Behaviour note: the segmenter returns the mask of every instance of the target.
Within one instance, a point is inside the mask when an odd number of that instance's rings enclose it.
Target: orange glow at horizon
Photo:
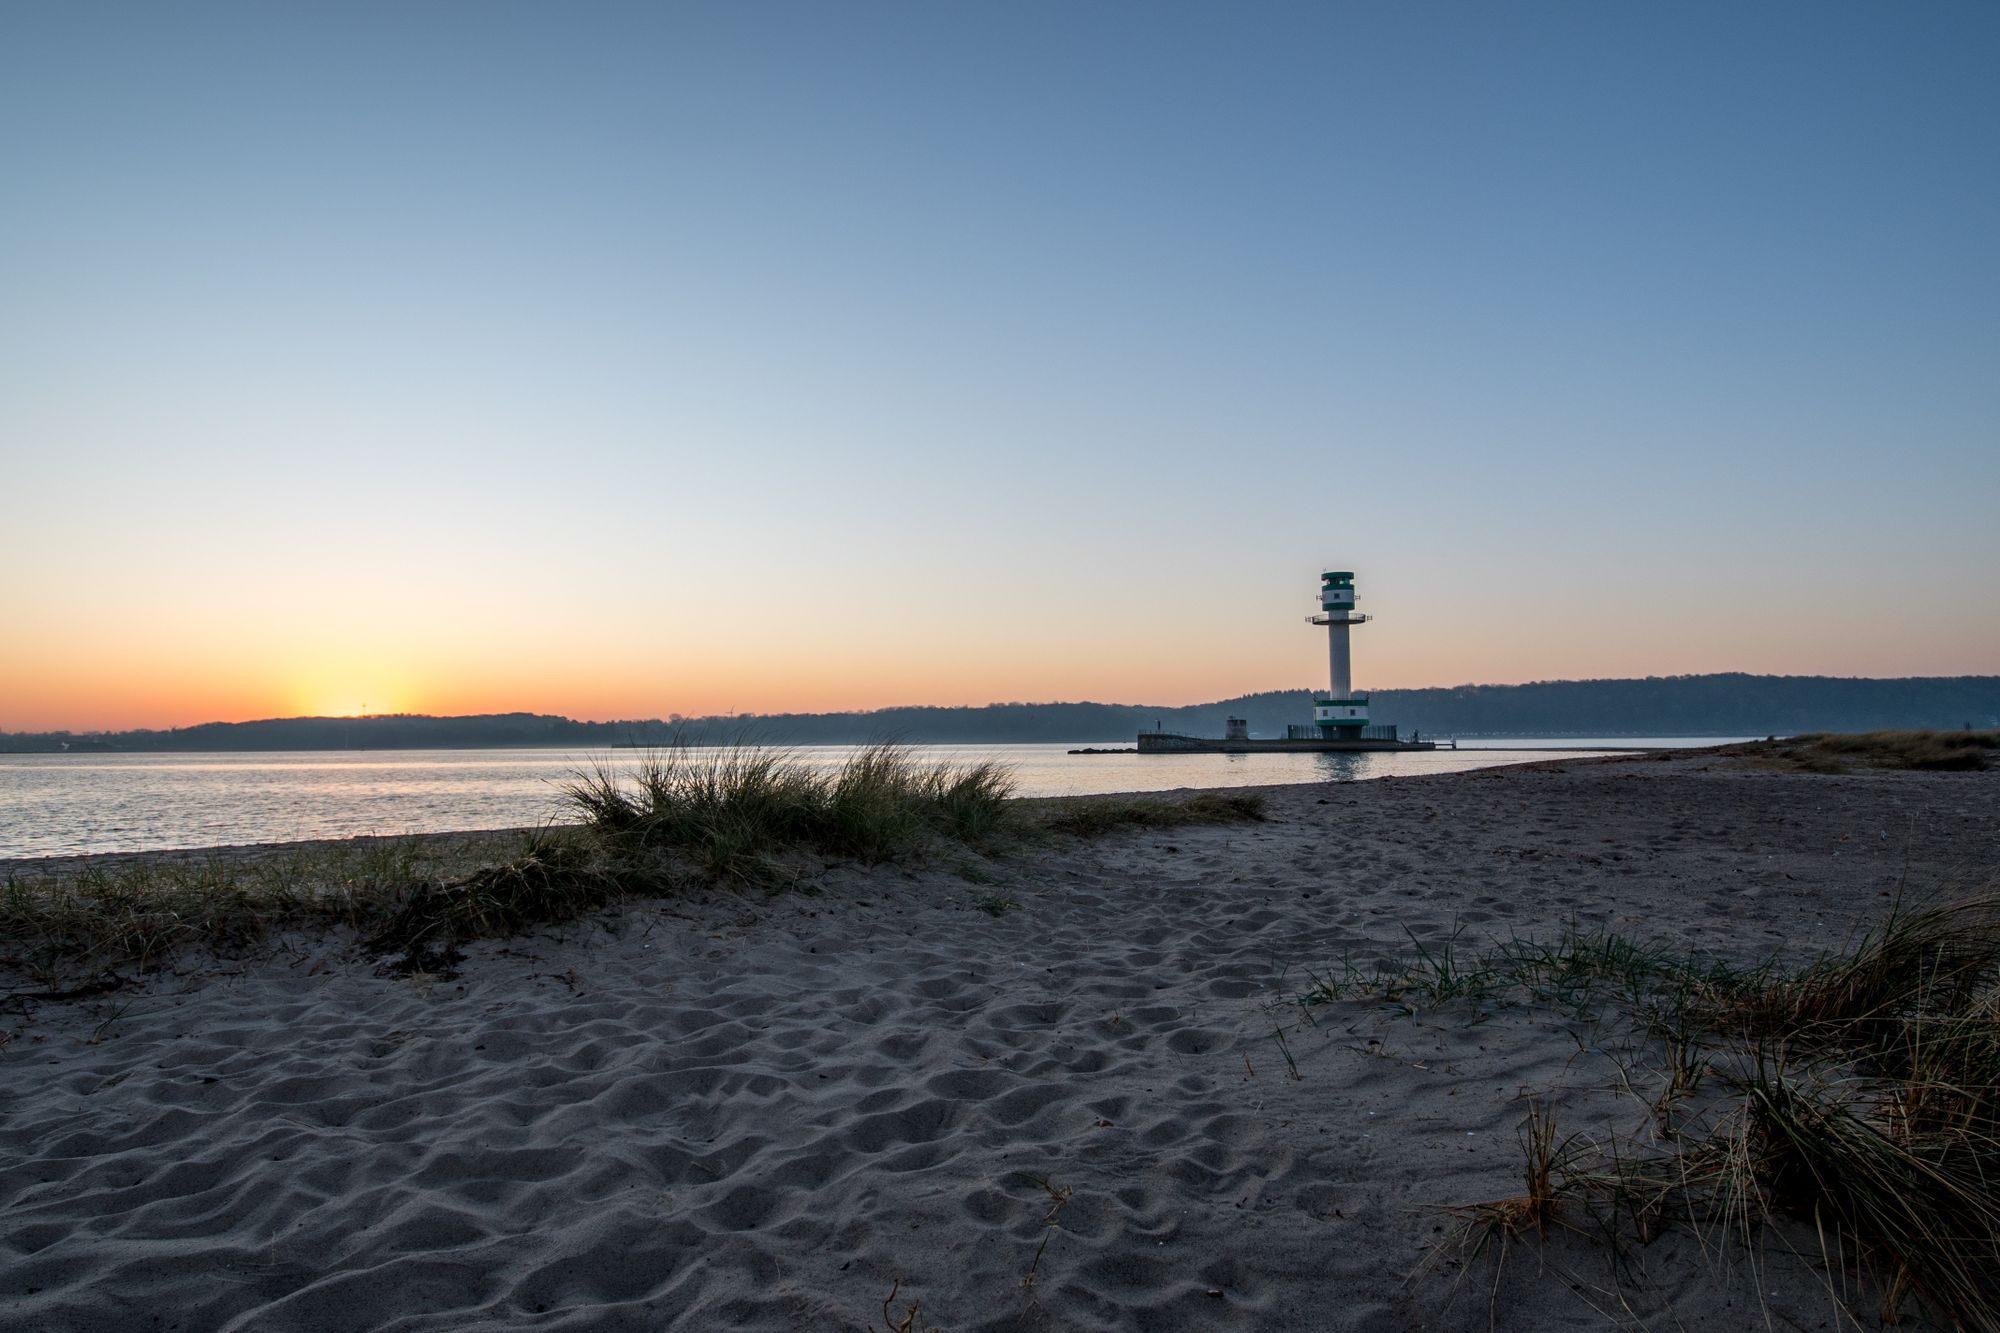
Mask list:
[[[1022,556],[1013,583],[989,582],[967,599],[978,565],[911,566],[864,548],[823,566],[838,596],[773,604],[757,594],[792,577],[798,561],[778,550],[706,576],[702,564],[648,592],[642,613],[630,611],[626,587],[557,576],[524,563],[459,568],[414,545],[363,569],[357,557],[293,548],[290,560],[243,564],[222,549],[183,570],[89,551],[89,605],[54,582],[0,588],[0,625],[15,632],[0,651],[0,731],[117,730],[308,715],[546,713],[592,721],[1060,701],[1180,706],[1326,681],[1325,633],[1304,623],[1316,606],[1317,565],[1294,554],[1218,565],[1189,554],[1176,566],[1171,606],[1135,596],[1162,564],[1142,548],[1068,559],[1059,548]],[[1964,615],[1950,586],[1906,579],[1899,596],[1872,609],[1871,634],[1855,637],[1845,586],[1806,567],[1722,601],[1712,580],[1665,591],[1588,569],[1549,571],[1528,614],[1419,544],[1361,563],[1361,607],[1376,618],[1354,634],[1354,683],[1364,690],[1717,672],[1869,676],[1982,674],[2000,662],[2000,619]]]
[[[29,644],[0,663],[0,731],[117,730],[308,715],[546,713],[593,721],[759,713],[862,711],[902,705],[975,706],[998,702],[1090,701],[1165,707],[1216,701],[1258,691],[1317,686],[1326,673],[1323,633],[1253,609],[1155,643],[1155,627],[1136,621],[1040,627],[1050,638],[1037,643],[994,626],[954,626],[955,635],[911,630],[826,642],[810,673],[789,668],[795,649],[783,626],[744,624],[693,654],[669,639],[623,644],[614,652],[582,625],[530,645],[487,635],[314,635],[289,647],[250,637],[155,639],[151,661],[115,636]],[[1502,617],[1483,624],[1462,612],[1421,617],[1399,610],[1355,634],[1356,684],[1375,689],[1739,670],[1774,674],[1911,675],[1977,674],[1990,632],[1968,625],[1958,642],[1925,641],[1921,653],[1884,634],[1871,658],[1856,659],[1833,619],[1819,642],[1798,624],[1783,624],[1761,641],[1726,623],[1722,637],[1507,634]]]

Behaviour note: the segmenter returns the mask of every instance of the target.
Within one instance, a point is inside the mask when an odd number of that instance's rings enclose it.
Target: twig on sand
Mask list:
[[[1074,1193],[1074,1186],[1059,1186],[1051,1178],[1044,1178],[1039,1182],[1052,1201],[1042,1220],[1043,1235],[1028,1273],[1021,1283],[1023,1289],[1033,1293],[1041,1260],[1055,1231],[1060,1229],[1059,1217]]]
[[[942,1333],[935,1326],[927,1328],[918,1323],[922,1302],[913,1298],[899,1318],[892,1309],[900,1291],[901,1278],[893,1280],[891,1290],[883,1301],[883,1324],[888,1333]]]

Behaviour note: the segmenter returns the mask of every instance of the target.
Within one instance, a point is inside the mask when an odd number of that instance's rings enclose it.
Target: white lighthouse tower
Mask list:
[[[1351,571],[1328,571],[1323,574],[1320,594],[1321,614],[1307,618],[1311,624],[1327,626],[1329,640],[1330,691],[1314,700],[1314,723],[1327,739],[1358,740],[1368,723],[1368,697],[1353,692],[1349,627],[1367,622],[1369,617],[1354,610],[1356,595]]]

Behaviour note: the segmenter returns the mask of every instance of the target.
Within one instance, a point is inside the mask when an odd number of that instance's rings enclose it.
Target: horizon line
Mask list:
[[[250,726],[267,723],[322,721],[347,723],[398,718],[443,721],[512,717],[541,718],[589,726],[694,724],[793,717],[805,718],[858,717],[898,711],[975,711],[985,709],[1052,707],[1094,707],[1177,710],[1213,707],[1263,695],[1314,692],[1320,686],[1310,685],[1254,690],[1222,698],[1183,704],[1133,703],[1091,699],[997,700],[976,704],[906,703],[878,707],[805,711],[737,711],[720,714],[590,718],[522,709],[469,713],[394,712],[345,714],[306,714],[230,719],[212,719],[183,725],[77,729],[61,727],[38,730],[0,730],[0,736],[76,735],[80,736],[186,732],[210,727]],[[1947,675],[1859,676],[1722,671],[1639,676],[1551,678],[1514,682],[1465,682],[1451,685],[1406,687],[1392,686],[1369,690],[1368,694],[1419,693],[1473,689],[1515,689],[1545,686],[1713,679],[1731,677],[1771,681],[1828,680],[1877,683],[2000,680],[2000,673]]]

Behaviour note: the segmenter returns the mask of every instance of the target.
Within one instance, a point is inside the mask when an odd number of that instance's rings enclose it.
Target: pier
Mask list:
[[[1396,740],[1393,735],[1385,738],[1325,736],[1270,738],[1231,737],[1222,739],[1197,737],[1160,732],[1138,734],[1136,753],[1261,753],[1265,752],[1320,753],[1398,751],[1429,751],[1437,748],[1434,742]]]

